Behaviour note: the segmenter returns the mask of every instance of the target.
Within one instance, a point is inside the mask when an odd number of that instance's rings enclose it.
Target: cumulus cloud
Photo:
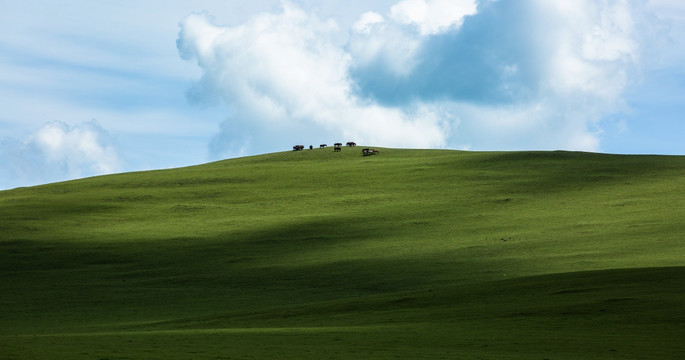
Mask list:
[[[472,15],[476,13],[477,8],[475,0],[404,0],[391,7],[390,12],[390,18],[397,23],[417,26],[421,35],[432,35],[439,34],[454,28],[458,28],[462,23],[465,16]]]
[[[654,20],[640,2],[624,0],[606,1],[548,1],[538,0],[481,2],[476,10],[466,7],[446,26],[408,26],[428,17],[423,9],[429,2],[405,0],[392,8],[389,20],[368,22],[354,29],[349,46],[353,59],[350,72],[359,95],[390,106],[416,101],[449,103],[460,120],[460,126],[450,141],[456,147],[467,145],[482,149],[557,148],[599,151],[601,131],[599,123],[605,115],[625,110],[622,94],[635,76]],[[403,49],[395,45],[396,39],[410,47]]]
[[[6,139],[0,143],[0,157],[5,165],[0,170],[0,179],[15,179],[4,184],[0,184],[1,188],[8,188],[18,184],[37,184],[111,173],[119,171],[123,165],[114,145],[111,136],[95,121],[87,122],[72,126],[58,121],[52,121],[45,124],[39,129],[22,140]]]
[[[313,138],[336,140],[353,139],[358,142],[403,146],[429,147],[443,145],[445,140],[444,119],[439,108],[421,105],[409,109],[380,106],[353,95],[353,83],[348,74],[351,58],[345,50],[335,45],[332,36],[339,28],[334,22],[320,20],[317,16],[307,13],[288,3],[283,3],[283,12],[276,14],[262,14],[242,25],[233,27],[216,25],[208,14],[192,14],[183,20],[177,44],[182,57],[186,59],[195,59],[203,71],[202,79],[190,92],[191,99],[222,99],[230,108],[229,124],[223,124],[221,134],[212,142],[215,153],[235,151],[230,149],[219,149],[229,142],[220,140],[232,136],[234,131],[247,131],[258,132],[261,138],[286,139],[282,146],[295,141],[306,141]],[[311,134],[308,139],[303,139],[303,134]]]
[[[358,142],[390,146],[471,148],[476,149],[552,149],[601,150],[601,120],[607,115],[626,110],[623,94],[638,71],[654,20],[638,0],[572,1],[525,0],[517,1],[429,0],[402,0],[383,14],[367,11],[350,27],[348,44],[342,48],[330,39],[341,30],[334,22],[320,19],[284,1],[280,14],[262,14],[238,26],[219,26],[206,14],[192,14],[182,21],[177,47],[183,59],[196,60],[204,74],[189,96],[197,101],[223,100],[231,111],[212,144],[215,153],[243,150],[250,142],[238,140],[242,133],[272,139],[286,138],[287,142],[306,142],[302,135],[352,138]]]

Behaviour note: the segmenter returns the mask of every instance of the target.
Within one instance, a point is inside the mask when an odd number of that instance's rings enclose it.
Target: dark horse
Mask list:
[[[304,149],[304,145],[296,145],[294,146],[293,147],[293,151],[297,151],[302,150]]]
[[[339,152],[341,151],[341,147],[337,145],[334,147],[334,152]]]
[[[347,142],[346,145],[350,147],[356,146],[356,143],[354,142]]]
[[[320,148],[324,148],[327,147],[327,144],[320,144]]]

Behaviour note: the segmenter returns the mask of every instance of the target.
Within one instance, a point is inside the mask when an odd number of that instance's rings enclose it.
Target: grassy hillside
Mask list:
[[[666,156],[625,156],[564,152],[523,152],[487,153],[429,150],[382,149],[378,156],[361,157],[360,149],[346,148],[340,153],[320,149],[255,156],[178,169],[113,175],[0,192],[0,359],[325,359],[455,358],[466,359],[685,359],[685,217],[685,158]]]

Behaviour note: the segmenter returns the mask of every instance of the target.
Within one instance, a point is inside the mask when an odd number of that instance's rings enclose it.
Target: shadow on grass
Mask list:
[[[528,152],[501,152],[476,154],[462,162],[473,170],[481,170],[487,173],[486,178],[497,181],[498,177],[507,187],[504,192],[513,192],[534,193],[569,190],[578,190],[605,185],[620,185],[658,180],[666,176],[681,176],[685,174],[685,169],[682,165],[682,157],[674,156],[639,155],[617,155],[562,151],[532,151]]]

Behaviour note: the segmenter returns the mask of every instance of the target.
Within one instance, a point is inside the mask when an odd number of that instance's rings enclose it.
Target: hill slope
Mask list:
[[[684,205],[685,157],[627,156],[564,152],[477,153],[452,151],[382,149],[378,156],[362,157],[358,149],[346,148],[340,153],[318,149],[234,159],[188,168],[114,175],[0,192],[0,358],[122,358],[197,359],[236,358],[457,358],[472,359],[685,358],[685,281]]]

